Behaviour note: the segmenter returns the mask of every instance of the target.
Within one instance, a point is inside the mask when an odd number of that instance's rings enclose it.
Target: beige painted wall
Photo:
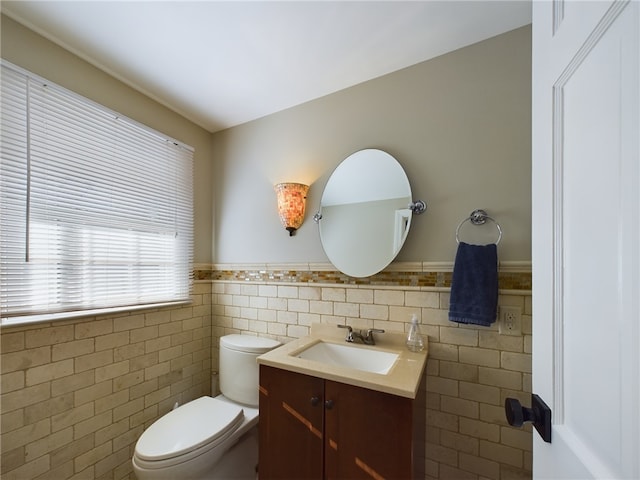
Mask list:
[[[427,478],[530,478],[531,432],[507,428],[501,408],[506,395],[525,399],[530,391],[531,311],[530,292],[501,292],[500,304],[523,308],[523,336],[499,336],[495,325],[490,328],[454,325],[446,319],[448,292],[442,288],[294,285],[273,281],[262,284],[217,281],[197,283],[191,306],[2,329],[2,440],[1,470],[3,478],[131,478],[132,447],[144,428],[174,405],[208,392],[211,367],[217,368],[217,337],[232,332],[270,336],[286,341],[307,334],[310,322],[343,323],[401,329],[408,314],[418,310],[430,345],[427,390]],[[417,196],[429,201],[430,212],[418,218],[399,260],[450,261],[456,245],[452,238],[457,224],[473,208],[483,207],[498,218],[506,232],[500,251],[502,260],[530,260],[530,138],[530,29],[524,28],[327,97],[218,134],[212,135],[14,22],[2,16],[2,57],[195,147],[196,151],[196,262],[211,261],[212,177],[216,182],[220,233],[215,262],[292,262],[325,261],[315,226],[310,219],[331,170],[346,156],[359,148],[376,147],[390,151],[405,167]],[[272,184],[282,180],[312,181],[307,221],[296,237],[289,238],[277,221]]]
[[[323,188],[332,170],[348,155],[362,148],[381,148],[394,155],[407,171],[415,197],[429,202],[426,215],[414,219],[411,233],[397,261],[452,261],[455,253],[454,235],[457,224],[474,208],[484,208],[499,221],[505,233],[498,252],[502,261],[529,261],[530,255],[530,27],[524,27],[437,58],[275,114],[213,135],[56,45],[2,15],[1,57],[190,145],[195,147],[195,262],[204,263],[327,262],[316,227],[311,218],[318,206]],[[299,181],[310,183],[306,221],[295,237],[289,238],[278,222],[273,185],[281,181]]]
[[[220,170],[216,172],[216,243],[213,256],[216,263],[326,262],[316,227],[311,218],[318,207],[324,185],[333,169],[352,152],[365,148],[380,148],[392,154],[406,169],[415,197],[428,201],[428,213],[416,218],[398,261],[453,261],[455,253],[455,228],[475,208],[484,208],[499,221],[505,233],[498,252],[502,261],[529,261],[531,257],[530,151],[531,27],[524,27],[425,62],[255,121],[213,134],[213,148]],[[308,198],[306,220],[295,237],[289,238],[280,225],[276,212],[274,184],[282,181],[310,182],[311,186]]]
[[[118,112],[195,148],[194,161],[194,215],[195,233],[194,258],[196,263],[211,263],[212,227],[212,192],[211,188],[212,170],[211,134],[183,117],[154,101],[46,39],[3,15],[1,19],[1,37],[0,50],[2,58]]]

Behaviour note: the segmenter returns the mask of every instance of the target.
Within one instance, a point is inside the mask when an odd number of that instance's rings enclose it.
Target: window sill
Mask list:
[[[86,317],[91,317],[99,315],[103,315],[126,312],[132,312],[144,310],[187,305],[191,304],[192,300],[183,300],[179,301],[149,304],[104,308],[64,312],[38,314],[7,317],[0,319],[0,327],[5,328],[17,326],[29,325],[37,323],[65,320],[71,320]]]

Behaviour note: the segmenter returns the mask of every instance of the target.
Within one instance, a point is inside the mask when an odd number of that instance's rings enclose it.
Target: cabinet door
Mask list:
[[[259,407],[260,411],[259,430],[260,441],[259,454],[259,476],[260,480],[273,479],[323,479],[323,401],[324,380],[309,376],[261,365],[260,372]]]
[[[325,385],[325,400],[330,403],[325,412],[325,479],[412,479],[412,400],[405,398],[326,380]]]

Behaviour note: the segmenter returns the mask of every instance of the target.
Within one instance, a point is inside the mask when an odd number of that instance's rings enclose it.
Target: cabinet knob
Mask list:
[[[312,396],[310,402],[312,407],[313,406],[317,406],[319,404],[320,400],[321,399],[317,396]]]
[[[334,401],[332,400],[326,400],[325,403],[325,408],[329,410],[333,408],[334,404]]]

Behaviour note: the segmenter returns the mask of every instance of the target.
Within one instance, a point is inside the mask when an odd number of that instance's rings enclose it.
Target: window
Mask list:
[[[192,164],[193,150],[73,93],[3,61],[1,67],[0,262],[0,310],[3,325],[41,319],[43,314],[65,314],[115,308],[188,301],[192,280]]]

